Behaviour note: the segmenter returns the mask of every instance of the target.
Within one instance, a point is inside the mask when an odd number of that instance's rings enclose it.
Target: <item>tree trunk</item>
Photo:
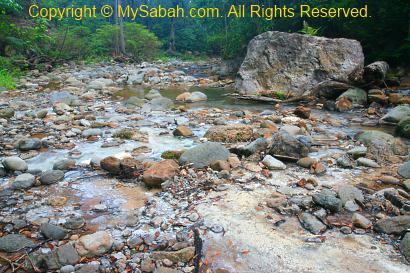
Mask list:
[[[176,51],[175,38],[175,20],[173,17],[171,20],[171,27],[170,32],[169,45],[168,52],[173,53],[177,52]]]
[[[125,42],[123,27],[123,19],[121,16],[119,19],[119,48],[120,52],[124,55],[126,55]],[[121,0],[118,0],[118,4],[121,5]]]
[[[119,47],[119,35],[118,31],[116,31],[115,36],[114,57],[118,56],[120,52]],[[115,0],[115,26],[118,27],[118,0]]]

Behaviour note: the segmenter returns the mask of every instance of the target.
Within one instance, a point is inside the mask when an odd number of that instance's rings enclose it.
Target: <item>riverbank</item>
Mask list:
[[[400,237],[410,226],[407,203],[409,198],[407,139],[394,138],[394,128],[378,123],[387,110],[381,108],[371,113],[367,108],[359,108],[343,113],[326,111],[322,103],[310,102],[301,107],[294,104],[270,104],[238,100],[225,95],[233,91],[233,79],[215,76],[219,62],[176,62],[134,65],[108,64],[61,67],[49,73],[31,72],[22,78],[15,91],[2,93],[0,97],[1,113],[0,154],[3,164],[0,181],[0,243],[2,269],[21,266],[34,273],[36,267],[41,271],[84,272],[194,272],[196,266],[202,272],[346,272],[354,270],[362,272],[405,272],[409,266],[404,256],[410,246]],[[193,230],[197,230],[202,242],[195,236]],[[202,258],[197,265],[195,257]]]

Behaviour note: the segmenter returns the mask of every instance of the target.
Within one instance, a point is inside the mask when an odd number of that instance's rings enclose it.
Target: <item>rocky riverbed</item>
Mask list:
[[[47,73],[33,70],[21,80],[18,90],[0,93],[0,272],[153,272],[157,273],[206,272],[225,273],[232,272],[407,272],[410,256],[410,201],[410,168],[407,139],[395,137],[395,131],[403,137],[408,133],[407,122],[410,111],[406,103],[407,87],[399,88],[401,106],[378,107],[375,103],[341,112],[329,111],[331,102],[313,101],[301,105],[280,103],[270,104],[237,100],[228,96],[233,87],[233,80],[215,75],[220,63],[216,61],[195,63],[178,61],[127,65],[109,63],[94,65],[66,65]],[[357,92],[350,91],[344,97],[357,98]],[[356,105],[360,101],[348,100]]]

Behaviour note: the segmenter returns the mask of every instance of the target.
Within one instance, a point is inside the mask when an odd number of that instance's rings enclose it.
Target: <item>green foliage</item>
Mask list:
[[[2,69],[0,69],[0,87],[4,87],[10,90],[14,90],[16,87],[16,86],[15,82],[13,78],[6,70]]]
[[[274,91],[272,92],[265,95],[265,96],[277,99],[284,100],[286,99],[286,95],[285,92],[281,91]]]
[[[166,159],[173,159],[178,160],[181,156],[184,151],[166,151],[161,154],[161,158]]]
[[[1,0],[0,5],[0,14],[4,14],[7,12],[18,12],[22,10],[22,9],[21,5],[14,0]]]
[[[303,21],[303,27],[301,31],[300,32],[306,35],[312,36],[316,36],[318,33],[320,29],[321,28],[316,28],[309,26],[309,24],[305,21]]]
[[[150,60],[154,58],[159,52],[161,44],[157,37],[143,25],[132,23],[124,23],[123,29],[125,38],[125,44],[126,52],[137,61]],[[116,40],[119,30],[117,25],[106,24],[97,29],[91,40],[91,46],[94,53],[98,55],[100,54],[107,55],[111,54],[115,50]]]

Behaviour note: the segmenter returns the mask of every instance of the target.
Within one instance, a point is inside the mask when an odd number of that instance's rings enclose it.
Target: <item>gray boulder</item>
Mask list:
[[[401,121],[403,119],[410,116],[410,107],[406,106],[397,106],[389,111],[389,112],[380,119],[383,121],[393,123],[397,123]]]
[[[208,99],[206,95],[204,93],[197,91],[196,92],[192,92],[190,96],[186,99],[186,102],[192,102],[190,103],[194,102],[205,101]]]
[[[338,100],[342,98],[346,98],[352,102],[353,104],[360,105],[365,105],[367,102],[367,93],[363,89],[357,88],[350,88],[339,96],[338,99]]]
[[[380,233],[395,234],[400,234],[404,231],[408,229],[410,229],[410,216],[406,215],[405,215],[400,216],[388,217],[387,218],[379,220],[374,226],[374,230]]]
[[[60,170],[48,170],[50,171],[46,171],[41,174],[40,179],[41,184],[46,185],[54,184],[64,179],[64,172]]]
[[[308,213],[301,213],[298,217],[300,222],[303,227],[315,235],[323,233],[326,229],[326,226],[313,215]]]
[[[166,110],[172,107],[174,104],[172,100],[168,98],[162,97],[158,97],[153,99],[149,102],[150,103],[145,104],[143,110],[147,110],[160,111]]]
[[[32,241],[23,235],[19,234],[9,234],[0,238],[0,251],[4,251],[10,253],[10,252],[14,252],[26,247],[34,247],[35,245]]]
[[[13,189],[26,189],[30,188],[34,185],[35,181],[35,177],[31,174],[27,173],[25,173],[15,177],[17,178],[13,181],[12,186]]]
[[[281,131],[273,135],[271,149],[269,150],[269,154],[275,157],[287,159],[285,158],[292,158],[299,159],[307,156],[309,152],[309,145],[303,139],[299,139],[291,135],[285,131]]]
[[[40,230],[43,235],[47,238],[54,240],[60,240],[64,239],[67,234],[67,231],[64,229],[58,226],[47,223],[44,223],[40,226]]]
[[[2,163],[6,170],[13,171],[21,171],[23,172],[27,170],[28,168],[28,166],[26,162],[22,159],[18,157],[12,156],[14,157],[8,157],[4,159]]]
[[[20,139],[17,143],[17,147],[22,151],[37,150],[41,148],[42,147],[42,143],[40,139],[36,138],[23,138],[25,139]]]
[[[213,142],[205,142],[207,143],[200,144],[195,147],[188,150],[183,153],[180,158],[179,161],[180,164],[187,164],[192,163],[195,168],[202,168],[209,165],[213,162],[217,160],[227,160],[230,154],[228,149],[223,146],[222,144]]]
[[[325,189],[318,193],[313,195],[313,202],[322,207],[331,211],[332,212],[337,212],[341,210],[342,206],[342,201],[338,198],[335,195],[332,191]]]
[[[322,37],[311,36],[294,33],[286,33],[274,31],[270,31],[261,34],[252,39],[248,45],[247,54],[238,72],[236,80],[236,87],[239,92],[245,94],[253,94],[267,90],[275,90],[279,91],[290,92],[295,95],[300,95],[324,81],[331,80],[342,82],[349,83],[360,77],[360,73],[364,66],[364,57],[361,45],[358,41],[346,39],[330,39]]]
[[[409,179],[410,177],[410,161],[408,161],[402,165],[398,170],[398,174],[407,179]]]

